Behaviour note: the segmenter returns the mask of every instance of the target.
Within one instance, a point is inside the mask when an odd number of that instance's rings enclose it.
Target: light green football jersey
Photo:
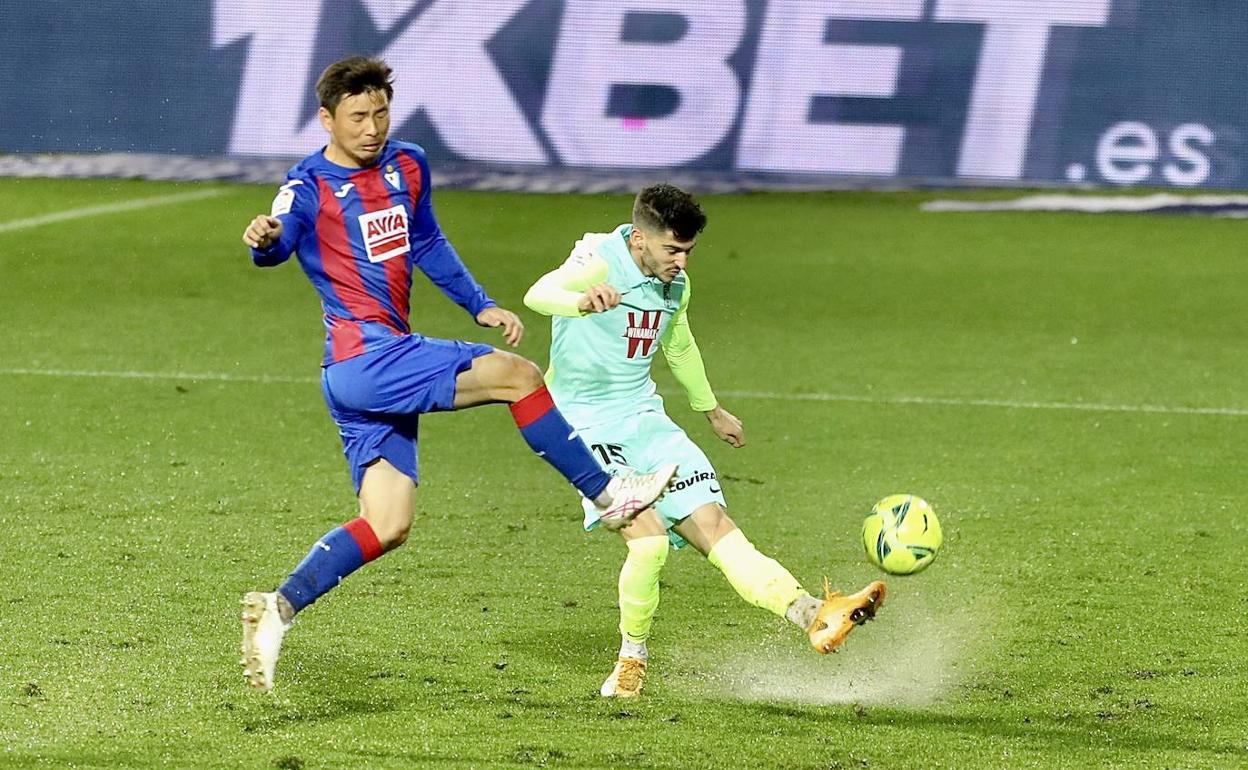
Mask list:
[[[631,256],[627,241],[633,225],[621,225],[592,250],[608,264],[607,281],[622,294],[621,304],[611,310],[577,318],[553,316],[550,368],[545,379],[566,420],[579,427],[598,425],[646,410],[663,411],[663,401],[651,376],[652,361],[675,315],[687,307],[690,293],[688,279],[683,271],[669,284],[643,274]]]

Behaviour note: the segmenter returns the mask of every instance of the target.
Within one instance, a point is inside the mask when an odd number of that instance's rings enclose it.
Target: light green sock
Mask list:
[[[785,617],[787,609],[800,597],[807,594],[795,578],[779,563],[758,551],[739,529],[721,538],[711,550],[707,557],[711,564],[721,571],[741,597],[751,604],[768,610],[781,617]]]
[[[620,612],[620,631],[626,641],[644,642],[648,637],[659,601],[659,576],[668,554],[668,536],[661,535],[638,538],[627,541],[628,555],[621,570],[618,584]]]

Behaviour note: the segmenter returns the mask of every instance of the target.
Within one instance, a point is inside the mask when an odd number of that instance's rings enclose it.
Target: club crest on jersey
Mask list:
[[[406,211],[401,204],[386,209],[364,214],[358,217],[359,224],[369,262],[376,263],[409,253],[410,248],[408,237],[408,224]]]
[[[386,181],[396,190],[401,190],[400,176],[393,166],[388,164],[383,175]]]
[[[628,326],[622,336],[628,340],[628,348],[627,355],[629,359],[637,357],[638,353],[643,357],[649,356],[652,347],[659,335],[659,323],[661,316],[661,311],[652,311],[628,312]]]

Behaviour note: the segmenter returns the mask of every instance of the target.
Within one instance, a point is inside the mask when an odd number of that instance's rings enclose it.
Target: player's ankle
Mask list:
[[[594,498],[594,502],[597,507],[605,509],[611,506],[614,501],[615,493],[618,489],[620,482],[619,477],[612,476],[608,484],[598,496]]]
[[[619,658],[633,658],[643,660],[648,660],[648,651],[646,641],[633,641],[623,636],[619,654]]]
[[[287,625],[291,623],[296,612],[294,608],[287,598],[279,591],[276,596],[276,602],[279,616],[282,622]]]
[[[785,612],[785,618],[803,630],[809,628],[812,623],[822,604],[821,600],[817,599],[809,594],[804,593],[789,605]]]

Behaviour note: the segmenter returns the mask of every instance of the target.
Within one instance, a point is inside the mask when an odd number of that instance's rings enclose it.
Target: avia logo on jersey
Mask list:
[[[390,208],[365,214],[358,217],[361,232],[369,262],[378,263],[409,252],[408,227],[406,211],[402,205],[397,205]]]
[[[631,359],[637,357],[639,350],[642,357],[649,357],[651,349],[659,334],[659,322],[661,315],[660,311],[647,311],[635,312],[629,311],[628,316],[628,327],[622,336],[628,340],[628,349],[627,356]]]

